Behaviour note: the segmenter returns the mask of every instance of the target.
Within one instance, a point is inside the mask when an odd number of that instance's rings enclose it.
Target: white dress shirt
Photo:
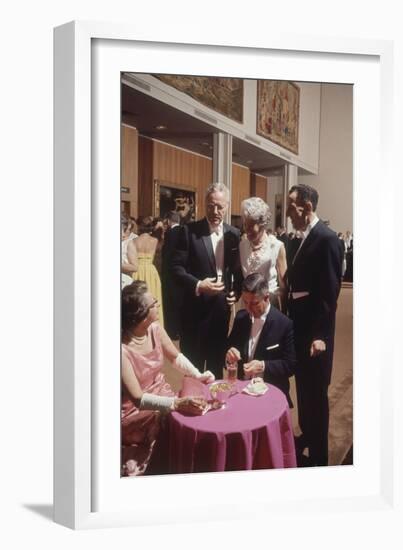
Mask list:
[[[212,226],[209,222],[210,231],[210,235],[213,251],[215,258],[216,269],[217,275],[217,282],[222,282],[223,278],[224,264],[224,243],[223,226],[222,222],[217,226]],[[200,295],[199,288],[201,281],[198,281],[195,292],[198,297]]]
[[[314,213],[314,215],[313,219],[311,223],[307,225],[306,229],[303,231],[301,231],[302,236],[300,245],[295,255],[294,256],[293,262],[294,262],[296,257],[300,251],[306,239],[310,232],[313,228],[319,221],[319,219]]]
[[[213,251],[214,252],[218,282],[222,281],[223,272],[224,268],[224,249],[223,226],[223,222],[218,226],[213,226],[209,223],[210,229],[210,233]]]
[[[252,360],[256,349],[259,338],[271,306],[269,303],[266,310],[261,317],[256,318],[252,316],[251,319],[252,324],[249,338],[248,353],[248,361]]]

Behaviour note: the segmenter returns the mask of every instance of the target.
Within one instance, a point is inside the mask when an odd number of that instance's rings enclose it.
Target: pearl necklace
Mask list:
[[[131,341],[138,345],[139,345],[143,344],[146,340],[147,338],[147,334],[143,335],[145,336],[138,337],[134,335],[132,337]]]
[[[252,273],[257,272],[266,261],[266,259],[264,259],[265,253],[269,245],[270,241],[268,237],[264,236],[263,237],[260,243],[254,247],[249,240],[250,249],[250,253],[246,260],[247,272]]]
[[[252,251],[254,252],[262,248],[266,243],[267,239],[264,233],[262,237],[262,238],[258,244],[254,245],[250,242],[249,243]]]

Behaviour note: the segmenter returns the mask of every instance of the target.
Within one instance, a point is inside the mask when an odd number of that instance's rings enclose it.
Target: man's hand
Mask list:
[[[232,347],[227,351],[226,356],[226,362],[229,363],[234,363],[240,360],[241,359],[241,355],[239,351],[236,348]]]
[[[236,301],[236,297],[234,292],[232,290],[226,297],[227,304],[230,306],[234,305]]]
[[[201,295],[203,293],[209,295],[216,295],[223,291],[225,287],[223,283],[221,282],[215,282],[216,278],[206,278],[199,283],[198,287],[198,291]]]
[[[264,362],[260,360],[253,360],[248,363],[245,363],[243,367],[246,377],[251,378],[255,376],[258,376],[263,375],[265,367],[264,366]]]
[[[326,345],[324,341],[322,340],[314,340],[311,345],[310,352],[310,356],[313,357],[317,356],[321,353],[325,351],[326,351]]]

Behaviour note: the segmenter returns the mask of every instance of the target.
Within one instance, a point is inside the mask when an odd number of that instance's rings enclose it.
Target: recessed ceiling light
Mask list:
[[[160,130],[166,130],[167,128],[167,126],[163,125],[159,125],[155,126],[155,129]]]

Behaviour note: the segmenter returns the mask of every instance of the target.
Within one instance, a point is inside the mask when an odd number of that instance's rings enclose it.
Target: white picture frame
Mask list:
[[[392,42],[275,34],[251,42],[240,38],[232,43],[218,39],[211,44],[177,42],[173,36],[155,36],[127,25],[73,22],[55,29],[55,374],[54,507],[55,521],[72,528],[83,528],[181,522],[247,519],[276,514],[296,514],[303,504],[306,514],[352,510],[361,512],[394,511],[393,423],[388,422],[395,410],[390,388],[393,378],[393,350],[382,349],[381,342],[387,340],[386,326],[379,327],[364,311],[369,294],[380,307],[388,308],[385,289],[390,285],[390,274],[380,274],[384,256],[380,244],[388,211],[382,204],[378,217],[370,217],[371,197],[379,180],[380,166],[388,166],[393,110]],[[187,475],[120,480],[119,451],[120,347],[119,300],[119,221],[120,197],[120,137],[119,99],[121,71],[189,74],[196,70],[203,74],[207,67],[226,76],[304,80],[354,83],[354,196],[355,275],[354,372],[354,467]],[[209,486],[219,484],[223,500],[211,502]],[[393,185],[383,191],[384,205],[393,204]],[[198,503],[180,497],[189,493],[190,483]],[[372,425],[372,437],[366,437],[365,426]],[[374,288],[373,279],[383,281],[382,288]],[[370,243],[364,238],[368,230],[374,236]],[[265,482],[271,491],[259,491]],[[371,112],[371,133],[366,119]],[[270,68],[261,62],[270,58]],[[169,56],[160,54],[169,49]]]

